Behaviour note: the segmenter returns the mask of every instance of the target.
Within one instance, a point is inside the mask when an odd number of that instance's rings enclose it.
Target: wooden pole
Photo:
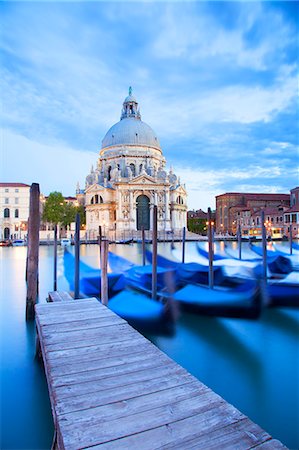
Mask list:
[[[263,253],[262,251],[263,259],[263,278],[266,283],[267,279],[267,240],[266,236],[265,219],[265,214],[263,209],[261,212],[262,236],[262,247]]]
[[[145,233],[144,226],[142,226],[142,261],[144,267],[145,265]]]
[[[292,230],[292,223],[290,223],[289,231],[289,235],[290,249],[290,255],[292,255],[293,251],[292,245],[293,241]]]
[[[213,234],[211,216],[211,208],[208,208],[208,234],[209,262],[209,288],[213,289],[214,283],[213,262]]]
[[[185,263],[185,247],[186,231],[186,227],[183,227],[182,242],[182,263]]]
[[[108,279],[107,275],[108,255],[108,240],[104,239],[101,242],[101,256],[100,254],[101,260],[101,300],[102,304],[107,306],[108,302]]]
[[[40,210],[40,195],[39,184],[33,183],[30,189],[30,201],[29,216],[30,218],[28,226],[28,237],[27,258],[28,262],[27,267],[27,285],[26,308],[26,320],[34,319],[35,313],[34,307],[36,302],[38,291],[38,269],[39,247]]]
[[[102,234],[102,226],[99,226],[99,231],[98,242],[101,249]]]
[[[242,248],[242,237],[241,226],[239,223],[238,228],[238,244],[239,256],[239,260],[241,260]]]
[[[80,216],[78,212],[76,215],[75,240],[75,272],[74,293],[74,299],[79,298],[80,294],[80,266],[79,268],[80,260]]]
[[[54,259],[53,280],[53,290],[56,291],[57,291],[57,224],[55,224],[54,227]]]
[[[153,223],[152,244],[153,248],[152,255],[152,299],[156,299],[157,297],[157,207],[158,206],[154,205],[153,210]]]

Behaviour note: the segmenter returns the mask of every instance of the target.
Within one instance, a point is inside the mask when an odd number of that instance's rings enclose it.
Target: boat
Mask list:
[[[26,241],[22,239],[16,239],[12,241],[12,246],[23,246],[27,245]]]
[[[72,243],[71,239],[67,238],[62,238],[60,241],[61,246],[68,246],[72,245]]]
[[[80,261],[79,271],[80,275],[80,292],[87,296],[101,296],[101,270],[92,267],[88,265],[82,261]],[[74,255],[65,248],[64,253],[64,274],[69,284],[71,291],[74,291],[75,260]],[[108,299],[120,291],[125,288],[126,284],[123,274],[119,273],[108,273]]]
[[[266,292],[268,297],[268,307],[299,307],[299,289],[298,272],[292,272],[285,277],[285,278],[277,280],[273,279],[268,280],[266,288]]]
[[[158,254],[157,257],[157,266],[163,268],[174,269],[177,273],[177,277],[180,282],[186,283],[190,283],[209,284],[209,266],[201,264],[195,262],[183,263],[176,261],[171,260],[163,256]],[[226,277],[223,268],[219,266],[217,266],[213,268],[214,281],[216,285],[224,283]],[[146,249],[146,257],[149,262],[152,263],[152,252]]]
[[[199,254],[204,257],[208,259],[209,257],[209,252],[199,245],[198,241],[196,244],[196,248]],[[227,259],[228,258],[224,255],[221,255],[214,252],[213,255],[213,260],[215,261]]]
[[[267,265],[272,274],[285,275],[291,273],[293,270],[293,265],[290,259],[287,255],[282,255],[281,252],[269,251],[268,249],[267,254]],[[263,255],[263,248],[250,243],[250,247],[252,251],[262,258]]]
[[[153,332],[161,334],[168,334],[173,332],[173,324],[167,308],[165,305],[158,301],[152,299],[142,293],[134,291],[130,289],[126,289],[116,295],[108,301],[108,308],[128,322],[131,325],[139,330]]]
[[[122,273],[126,272],[130,269],[136,265],[125,258],[118,255],[114,253],[109,251],[108,254],[108,262],[110,269],[114,272],[118,273]]]
[[[292,246],[294,250],[299,250],[299,244],[298,243],[292,242]]]
[[[200,285],[189,284],[176,292],[173,296],[173,300],[179,303],[180,307],[185,310],[191,312],[209,316],[253,319],[257,319],[261,313],[263,299],[259,285],[255,280],[249,280],[231,288],[215,287],[212,289],[206,286]]]
[[[5,247],[12,246],[12,242],[9,240],[3,240],[1,241],[0,242],[0,247]]]

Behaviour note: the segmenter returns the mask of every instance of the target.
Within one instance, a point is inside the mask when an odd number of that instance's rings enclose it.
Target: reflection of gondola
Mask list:
[[[164,305],[156,301],[150,299],[148,296],[126,289],[127,281],[120,269],[117,273],[108,273],[108,307],[122,318],[126,320],[133,326],[141,330],[168,333],[172,331],[168,314]],[[93,268],[86,264],[80,261],[80,291],[87,296],[95,296],[100,297],[101,291],[101,270]],[[75,262],[74,257],[69,251],[65,250],[64,255],[64,270],[65,276],[70,285],[70,289],[74,290],[74,272]]]

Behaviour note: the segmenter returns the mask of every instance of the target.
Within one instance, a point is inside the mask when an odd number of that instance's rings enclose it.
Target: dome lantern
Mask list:
[[[129,90],[129,94],[125,99],[123,103],[123,108],[121,114],[121,120],[127,118],[134,118],[141,121],[141,117],[140,112],[138,108],[138,103],[134,96],[132,94],[132,88],[130,85]]]

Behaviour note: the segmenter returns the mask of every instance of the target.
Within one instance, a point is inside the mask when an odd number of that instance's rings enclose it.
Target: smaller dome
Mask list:
[[[125,98],[124,103],[130,102],[133,102],[138,103],[134,96],[133,95],[129,95]]]

